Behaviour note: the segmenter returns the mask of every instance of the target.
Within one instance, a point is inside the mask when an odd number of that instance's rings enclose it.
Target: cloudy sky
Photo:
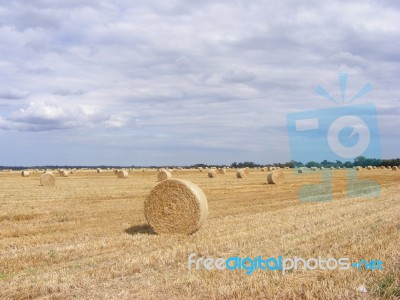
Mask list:
[[[325,99],[315,92],[316,86],[321,85],[336,99],[340,98],[339,73],[349,73],[346,96],[350,99],[369,81],[374,89],[353,104],[373,103],[377,106],[382,154],[384,158],[400,157],[399,148],[400,4],[396,0],[354,1],[188,1],[44,0],[18,1],[0,0],[0,165],[80,164],[85,165],[184,165],[198,163],[229,164],[235,161],[253,161],[259,163],[285,162],[290,160],[289,140],[285,114],[300,111],[332,108],[341,105]]]

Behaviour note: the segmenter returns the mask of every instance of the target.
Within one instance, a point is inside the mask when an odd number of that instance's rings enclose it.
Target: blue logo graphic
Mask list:
[[[348,75],[341,72],[339,79],[341,94],[341,100],[334,99],[322,86],[318,85],[315,91],[320,95],[338,105],[337,107],[291,113],[287,114],[287,125],[292,161],[306,163],[312,161],[316,162],[329,161],[351,161],[360,156],[381,159],[378,124],[375,104],[350,105],[353,101],[371,91],[373,86],[368,83],[354,96],[346,102],[345,98]],[[299,200],[305,202],[332,201],[332,177],[331,170],[321,170],[322,183],[302,186],[299,193]],[[380,185],[376,182],[371,180],[359,179],[354,169],[347,169],[347,197],[380,197]],[[299,176],[303,175],[308,170],[302,170]]]

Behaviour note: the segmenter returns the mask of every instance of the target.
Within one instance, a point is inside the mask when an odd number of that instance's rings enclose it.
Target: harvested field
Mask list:
[[[321,170],[299,174],[291,170],[283,170],[287,182],[281,185],[267,184],[265,172],[252,169],[249,175],[238,181],[235,169],[227,170],[226,175],[210,179],[198,170],[180,170],[174,177],[191,181],[200,187],[207,197],[209,210],[206,223],[193,235],[155,235],[146,222],[143,209],[144,199],[157,183],[157,170],[132,171],[126,180],[119,180],[111,169],[99,174],[92,170],[82,170],[69,177],[57,177],[57,186],[46,188],[40,186],[39,171],[23,179],[20,172],[0,172],[0,298],[85,299],[226,299],[230,298],[275,299],[395,299],[399,296],[400,252],[400,199],[398,186],[400,174],[389,169],[379,169],[356,173],[359,177],[378,181],[382,186],[381,197],[373,199],[346,198],[346,170]],[[247,276],[243,270],[188,270],[188,256],[191,252],[203,257],[278,257],[347,257],[354,261],[362,259],[379,259],[384,262],[385,270],[339,270],[293,271],[283,275],[277,271],[256,271]],[[301,203],[296,199],[299,188],[305,184],[319,183],[323,172],[332,172],[334,201],[325,203]],[[367,292],[358,291],[360,286],[365,286]]]

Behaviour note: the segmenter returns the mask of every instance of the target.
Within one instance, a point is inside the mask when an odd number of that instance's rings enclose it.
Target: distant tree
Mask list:
[[[316,162],[312,161],[307,163],[306,164],[305,166],[309,168],[314,167],[320,167],[320,164]]]
[[[344,167],[348,168],[352,168],[353,167],[353,163],[349,161],[347,161],[344,163]]]

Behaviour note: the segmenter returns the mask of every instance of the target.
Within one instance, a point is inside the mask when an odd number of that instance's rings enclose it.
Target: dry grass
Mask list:
[[[208,198],[209,212],[207,221],[199,231],[189,236],[155,235],[145,221],[143,207],[144,198],[156,184],[156,171],[136,172],[125,180],[118,180],[111,170],[99,174],[83,170],[68,178],[57,178],[57,185],[50,189],[39,186],[39,173],[23,179],[19,172],[0,172],[0,299],[40,298],[45,299],[229,299],[233,298],[264,299],[393,299],[399,296],[400,253],[400,203],[398,186],[400,172],[378,169],[367,172],[357,172],[360,177],[379,180],[383,188],[379,199],[347,199],[344,192],[346,184],[345,170],[323,171],[295,174],[285,169],[286,185],[267,185],[264,172],[253,170],[244,180],[237,180],[235,170],[228,170],[227,174],[210,180],[197,170],[190,171],[180,170],[176,177],[192,181],[204,191]],[[254,256],[347,257],[353,260],[364,259],[379,259],[385,262],[385,271],[305,271],[291,272],[286,275],[269,271],[255,271],[250,277],[242,271],[187,271],[187,257],[192,252],[209,257]],[[334,201],[327,203],[299,203],[296,196],[300,186],[306,183],[318,183],[322,172],[333,172]],[[367,293],[356,291],[360,285],[366,285]]]

